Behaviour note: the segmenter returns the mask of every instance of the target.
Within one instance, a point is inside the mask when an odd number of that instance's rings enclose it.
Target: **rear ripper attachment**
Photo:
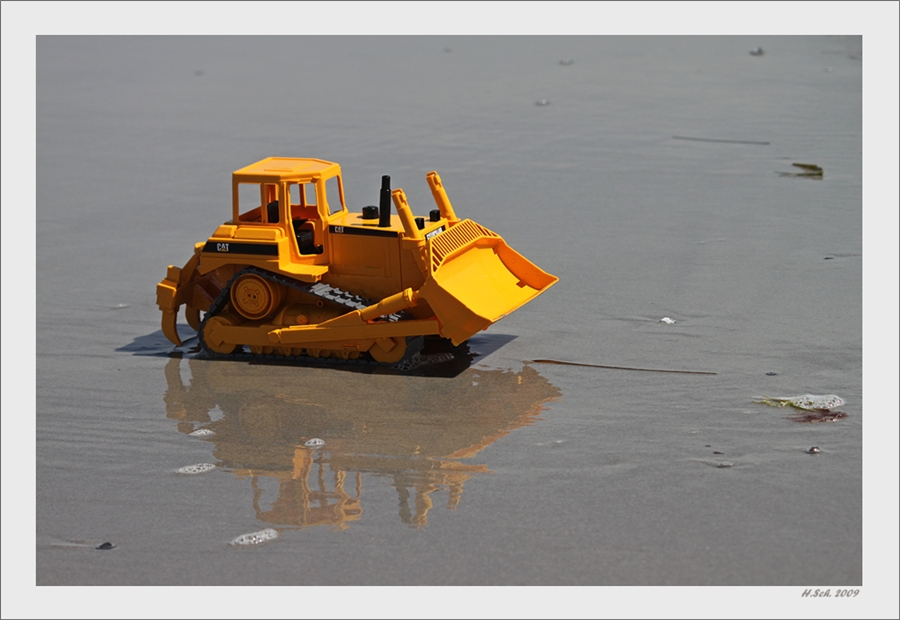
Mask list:
[[[182,344],[176,329],[177,314],[183,304],[188,324],[198,332],[202,349],[210,356],[240,358],[269,355],[289,359],[396,365],[407,364],[422,348],[424,337],[447,339],[455,347],[551,287],[559,279],[546,273],[509,247],[499,235],[472,221],[458,219],[436,171],[426,175],[437,207],[427,217],[414,217],[402,189],[390,190],[390,177],[383,176],[379,205],[363,207],[359,214],[347,211],[339,164],[316,159],[270,157],[232,173],[232,219],[219,226],[207,241],[195,244],[194,254],[182,268],[169,266],[166,278],[157,285],[157,303],[162,312],[162,331],[176,346]]]

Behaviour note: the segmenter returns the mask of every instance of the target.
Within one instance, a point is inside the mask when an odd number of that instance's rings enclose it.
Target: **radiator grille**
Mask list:
[[[482,237],[493,238],[499,236],[471,220],[464,220],[431,239],[431,268],[433,273],[439,268],[448,255],[460,248]]]

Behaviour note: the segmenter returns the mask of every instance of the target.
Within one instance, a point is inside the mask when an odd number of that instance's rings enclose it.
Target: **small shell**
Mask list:
[[[198,463],[200,464],[189,465],[178,469],[176,473],[188,475],[194,475],[204,473],[216,469],[216,465],[211,463]]]
[[[728,461],[723,461],[717,465],[717,468],[729,468],[733,467],[733,463]]]
[[[668,324],[675,324],[676,322],[675,320],[669,317],[664,317],[658,322]]]
[[[229,545],[236,546],[246,546],[257,545],[279,537],[278,531],[272,528],[267,528],[262,530],[241,535],[229,542]]]
[[[810,447],[807,451],[807,453],[812,454],[816,454],[821,452],[820,448],[816,446],[812,446],[814,447]]]
[[[214,431],[204,428],[202,428],[189,433],[189,436],[194,437],[205,437],[215,435]]]
[[[303,445],[308,448],[317,448],[325,445],[325,441],[319,438],[314,438],[307,440]]]
[[[845,404],[845,401],[839,396],[832,394],[823,395],[801,394],[801,395],[782,397],[765,397],[761,400],[756,402],[763,404],[782,407],[789,406],[802,410],[815,411],[829,411]]]

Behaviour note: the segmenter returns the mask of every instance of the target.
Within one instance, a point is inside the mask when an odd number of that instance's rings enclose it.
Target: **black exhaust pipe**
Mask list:
[[[389,227],[391,224],[391,199],[390,176],[385,174],[382,178],[382,185],[380,193],[379,214],[379,227]]]

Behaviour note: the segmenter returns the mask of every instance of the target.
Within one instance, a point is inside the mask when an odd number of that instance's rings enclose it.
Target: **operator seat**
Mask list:
[[[271,202],[267,206],[267,217],[269,223],[279,223],[278,201],[276,200]]]
[[[301,255],[323,254],[323,245],[315,245],[314,240],[314,231],[309,228],[303,228],[303,226],[309,219],[299,218],[292,220],[297,241],[298,249]]]

